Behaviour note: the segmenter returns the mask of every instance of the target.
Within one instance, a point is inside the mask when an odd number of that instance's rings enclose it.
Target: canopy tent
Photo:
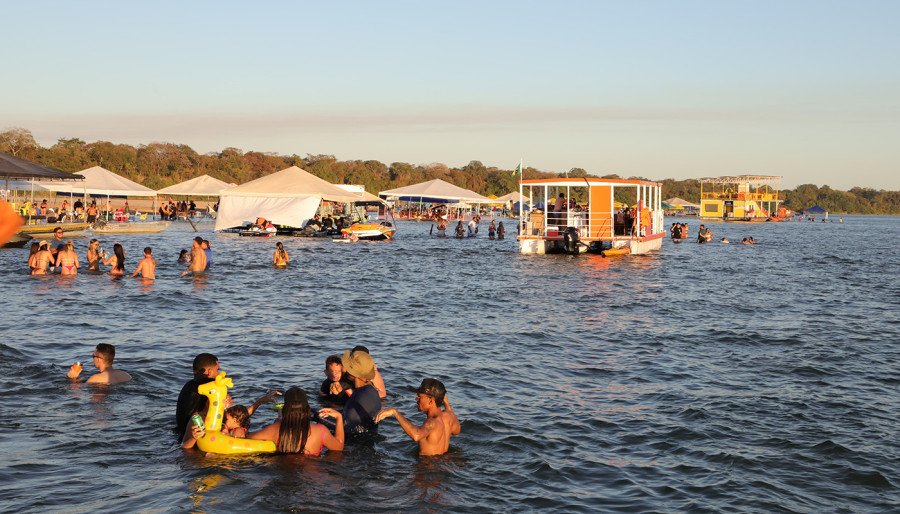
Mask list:
[[[230,184],[205,174],[180,183],[158,190],[157,195],[196,196],[218,196],[221,191],[228,188],[236,186],[236,184]]]
[[[378,196],[409,202],[436,203],[456,203],[485,204],[496,203],[496,201],[485,197],[473,191],[456,186],[440,179],[433,180],[380,192]]]
[[[315,214],[322,200],[351,203],[360,200],[360,196],[346,191],[295,166],[280,171],[220,192],[220,201],[215,230],[220,230],[241,226],[262,216],[277,225],[300,227]]]
[[[530,198],[525,195],[522,195],[518,192],[512,192],[502,196],[493,200],[493,203],[503,204],[507,204],[511,202],[516,203],[523,201],[527,204],[531,201]]]
[[[809,208],[804,209],[803,212],[805,214],[826,214],[829,212],[817,204]]]
[[[79,180],[83,180],[83,177],[79,177],[51,168],[47,167],[0,152],[0,178],[11,179]]]
[[[359,203],[360,202],[370,204],[387,204],[384,200],[377,196],[367,192],[362,185],[339,184],[335,184],[335,186],[347,192],[357,196],[355,202]]]
[[[43,186],[58,193],[83,194],[97,196],[120,196],[155,197],[157,193],[153,190],[119,175],[99,166],[96,166],[74,173],[84,178],[84,183],[44,182]]]
[[[672,206],[673,208],[681,210],[682,209],[700,209],[700,205],[689,202],[681,198],[677,197],[675,197],[668,199],[662,202]]]

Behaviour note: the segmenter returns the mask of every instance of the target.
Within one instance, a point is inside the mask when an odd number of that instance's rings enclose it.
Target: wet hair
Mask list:
[[[152,254],[152,250],[151,247],[145,247],[143,251],[144,251],[144,254],[148,255]]]
[[[214,366],[218,363],[218,359],[215,355],[208,353],[201,353],[196,356],[193,361],[193,371],[195,378],[199,380],[209,378],[205,376],[206,369]]]
[[[111,364],[115,357],[115,348],[113,345],[106,343],[100,343],[96,345],[96,352],[101,355],[103,359]]]
[[[69,249],[73,249],[74,247],[74,245],[72,241],[67,241],[65,245],[66,248]]]
[[[29,258],[34,255],[38,252],[40,247],[40,243],[36,241],[33,241],[30,247],[30,251]]]
[[[95,244],[95,243],[99,245],[99,240],[95,238],[89,241],[89,245],[91,245]]]
[[[311,414],[307,394],[300,387],[292,387],[284,393],[284,405],[282,409],[282,419],[280,424],[278,440],[276,450],[282,453],[303,453],[310,430],[310,422]]]
[[[334,355],[330,355],[330,356],[326,358],[325,364],[326,368],[333,364],[337,364],[343,366],[342,360],[341,356],[340,356],[336,354]]]
[[[117,258],[116,269],[121,270],[119,271],[124,271],[125,261],[124,249],[122,245],[118,243],[115,243],[113,249],[115,254]]]
[[[437,405],[442,405],[446,391],[445,386],[438,380],[430,378],[425,378],[416,393],[423,394],[433,397]]]
[[[225,417],[229,416],[235,419],[238,423],[240,427],[247,428],[249,427],[250,414],[248,410],[245,406],[241,405],[234,405],[225,410]]]
[[[276,248],[280,250],[283,249],[283,245],[282,242],[277,242],[276,244]]]
[[[351,351],[351,353],[354,353],[358,351],[361,351],[367,354],[371,354],[370,353],[367,347],[360,345],[356,345]]]
[[[200,236],[196,236],[194,239],[194,240],[198,245],[202,245],[203,241],[203,238]]]

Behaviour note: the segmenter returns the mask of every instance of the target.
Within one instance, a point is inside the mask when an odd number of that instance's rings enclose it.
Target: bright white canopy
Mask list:
[[[685,208],[690,208],[699,209],[700,205],[692,203],[678,197],[674,197],[669,199],[663,201],[663,202],[673,206],[679,206]]]
[[[42,186],[58,193],[68,193],[76,195],[86,194],[96,196],[120,196],[151,197],[156,196],[156,191],[118,175],[100,166],[95,166],[91,168],[74,173],[84,177],[84,182],[41,182]]]
[[[235,184],[230,184],[205,174],[188,180],[156,191],[160,195],[197,196],[218,196],[222,190],[235,186]]]
[[[220,192],[220,200],[215,229],[220,230],[240,226],[253,221],[263,216],[277,225],[300,227],[315,214],[322,200],[341,202],[353,202],[359,200],[360,196],[343,190],[334,185],[295,166],[288,168],[272,174]]]
[[[530,203],[530,199],[527,195],[522,195],[518,192],[513,192],[502,196],[495,199],[494,202],[504,204],[511,202],[520,202],[523,198],[525,204]]]
[[[391,198],[391,197],[398,198],[402,200],[419,200],[427,202],[431,199],[448,201],[454,201],[460,203],[492,203],[496,201],[485,197],[473,191],[456,186],[440,179],[435,179],[430,181],[424,182],[390,190],[380,192],[379,196]]]

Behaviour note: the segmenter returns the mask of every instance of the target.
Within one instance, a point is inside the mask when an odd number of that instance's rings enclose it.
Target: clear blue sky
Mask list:
[[[162,141],[188,144],[202,153],[227,147],[298,154],[333,154],[338,158],[462,165],[472,160],[510,169],[521,159],[540,170],[564,171],[577,166],[596,174],[638,175],[656,179],[751,173],[784,175],[784,186],[812,183],[846,189],[854,185],[900,190],[900,1],[563,1],[121,2],[32,1],[4,4],[4,75],[0,85],[0,129],[19,126],[30,129],[42,145],[67,136],[134,144]]]

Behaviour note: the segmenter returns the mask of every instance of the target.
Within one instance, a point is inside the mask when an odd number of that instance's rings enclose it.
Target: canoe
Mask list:
[[[150,222],[108,222],[95,225],[92,231],[96,234],[127,234],[150,233],[159,233],[166,229],[171,223],[167,221],[152,221]]]

